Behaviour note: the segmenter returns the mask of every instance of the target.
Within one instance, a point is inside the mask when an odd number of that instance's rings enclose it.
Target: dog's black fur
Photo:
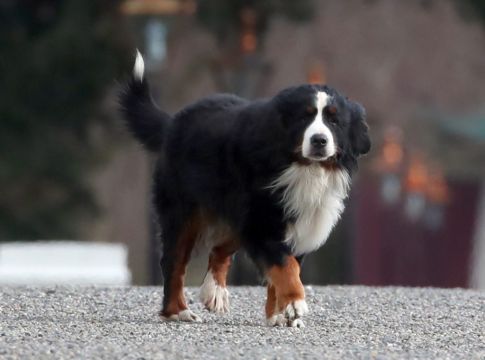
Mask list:
[[[249,101],[233,95],[221,94],[208,97],[189,105],[172,116],[159,109],[151,99],[147,79],[133,77],[120,98],[125,120],[134,136],[150,151],[158,154],[154,179],[154,204],[158,214],[162,232],[163,256],[161,263],[164,280],[165,296],[164,307],[169,296],[171,275],[175,265],[178,237],[195,211],[203,209],[230,226],[240,240],[241,245],[260,268],[265,269],[277,264],[282,264],[292,250],[284,240],[287,223],[293,220],[284,212],[279,191],[270,191],[268,187],[280,173],[294,163],[307,165],[309,160],[302,158],[298,150],[301,146],[303,133],[314,117],[311,109],[317,90],[330,94],[337,114],[325,114],[329,118],[334,117],[328,123],[338,143],[338,155],[320,165],[330,170],[343,168],[350,174],[356,169],[358,156],[368,152],[370,147],[364,109],[328,86],[306,85],[291,87],[266,100]]]

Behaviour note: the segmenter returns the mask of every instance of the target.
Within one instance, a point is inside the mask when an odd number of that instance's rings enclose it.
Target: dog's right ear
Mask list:
[[[370,138],[368,132],[369,127],[366,121],[366,112],[362,105],[358,103],[350,101],[351,113],[350,142],[351,140],[352,150],[355,156],[360,156],[366,154],[370,151],[371,145]]]

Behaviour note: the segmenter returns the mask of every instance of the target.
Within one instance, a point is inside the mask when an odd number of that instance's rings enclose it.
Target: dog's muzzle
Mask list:
[[[311,136],[310,141],[310,152],[309,156],[314,159],[317,160],[323,160],[332,155],[334,154],[329,154],[329,152],[327,148],[328,140],[327,136],[324,134],[315,134]]]

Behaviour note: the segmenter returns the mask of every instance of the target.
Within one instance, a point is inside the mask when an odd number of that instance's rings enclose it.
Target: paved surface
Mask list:
[[[305,329],[265,327],[262,317],[265,290],[261,287],[231,288],[231,315],[220,317],[203,311],[197,300],[197,290],[193,288],[186,290],[192,309],[203,317],[203,324],[160,323],[156,315],[160,300],[160,289],[143,287],[111,288],[21,288],[1,287],[0,292],[0,359],[87,358],[207,359],[241,358],[256,359],[319,358],[416,358],[485,359],[485,292],[429,289],[347,287],[307,287],[307,297],[310,308]]]

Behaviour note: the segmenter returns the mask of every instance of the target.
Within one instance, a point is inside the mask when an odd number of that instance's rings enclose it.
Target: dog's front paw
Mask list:
[[[166,316],[162,314],[160,314],[160,318],[164,321],[173,321],[194,322],[202,322],[202,319],[197,315],[189,309],[181,310],[178,314],[174,314]]]
[[[290,302],[284,309],[278,313],[273,315],[267,319],[267,326],[281,326],[296,327],[301,328],[305,326],[303,320],[302,322],[301,317],[308,313],[308,307],[306,301],[303,299]]]
[[[204,282],[200,290],[200,300],[204,305],[206,309],[212,312],[219,314],[223,314],[229,312],[229,293],[226,287],[221,286],[216,283],[211,273],[212,272],[208,272],[204,280]]]
[[[286,307],[285,312],[285,317],[290,320],[296,319],[299,318],[308,313],[308,307],[306,301],[303,299],[299,300],[297,300],[289,303]]]

